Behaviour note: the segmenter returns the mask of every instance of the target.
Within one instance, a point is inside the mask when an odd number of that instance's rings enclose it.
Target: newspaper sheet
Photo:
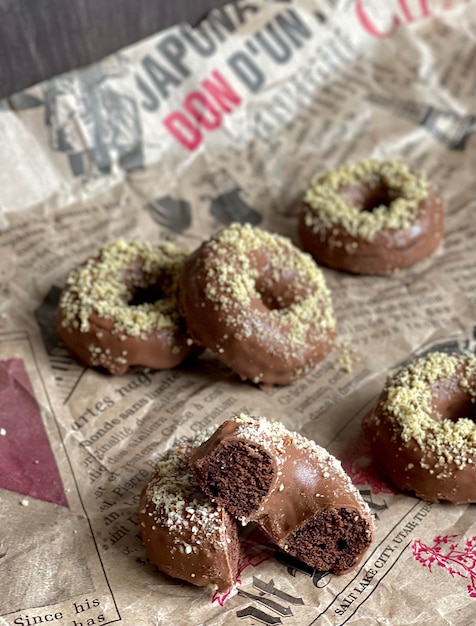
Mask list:
[[[10,626],[56,623],[64,625],[253,624],[321,625],[366,624],[473,624],[476,607],[476,525],[473,506],[433,504],[395,492],[375,470],[361,425],[390,369],[432,349],[476,351],[475,341],[476,167],[476,3],[471,0],[307,0],[265,2],[241,0],[211,13],[196,29],[180,24],[90,66],[52,79],[9,98],[0,104],[0,293],[0,623]],[[181,242],[192,250],[217,229],[237,220],[291,237],[296,244],[297,211],[302,194],[313,174],[367,157],[396,158],[426,172],[445,198],[445,241],[434,256],[389,277],[354,276],[324,268],[337,313],[337,347],[313,372],[291,385],[262,388],[242,381],[207,351],[188,365],[165,371],[142,371],[115,378],[79,365],[60,342],[54,325],[58,297],[68,272],[102,245],[118,238]],[[242,410],[276,419],[311,438],[339,457],[376,516],[376,538],[358,569],[344,577],[313,570],[257,543],[252,533],[236,590],[225,597],[166,578],[148,563],[139,537],[137,515],[139,495],[152,473],[154,460],[180,436],[193,434]]]

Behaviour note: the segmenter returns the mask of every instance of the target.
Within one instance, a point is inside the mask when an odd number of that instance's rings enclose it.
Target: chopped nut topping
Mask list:
[[[288,238],[253,227],[236,223],[223,230],[207,243],[203,274],[206,281],[205,297],[220,314],[228,332],[221,337],[222,342],[233,339],[242,341],[253,336],[259,345],[266,345],[270,350],[277,349],[276,336],[279,328],[279,338],[285,337],[285,341],[279,341],[279,349],[286,351],[285,358],[300,359],[304,349],[311,344],[328,339],[335,327],[335,320],[330,293],[326,285],[324,276],[311,257],[294,246]],[[222,354],[225,347],[220,343],[218,351]],[[256,376],[257,383],[263,374]]]
[[[199,530],[205,532],[208,541],[220,549],[224,549],[226,539],[223,531],[222,508],[213,503],[201,492],[189,464],[188,450],[199,445],[209,438],[217,426],[210,428],[190,439],[185,444],[178,443],[166,452],[161,460],[156,463],[154,476],[147,487],[146,492],[146,499],[149,504],[150,514],[158,526],[166,527],[170,532],[177,533],[176,541],[180,552],[188,554],[197,549],[185,540],[184,536],[196,537]]]
[[[401,368],[387,379],[384,389],[384,399],[375,412],[389,417],[393,425],[396,436],[407,442],[413,439],[423,451],[432,451],[437,457],[435,468],[443,467],[450,462],[460,469],[473,462],[476,452],[476,423],[468,416],[455,416],[455,419],[443,418],[436,401],[436,393],[442,390],[449,379],[454,379],[456,385],[464,380],[463,387],[468,394],[468,398],[474,403],[476,399],[476,357],[467,355],[452,355],[436,352],[418,359],[406,367]],[[444,392],[450,397],[451,389]]]
[[[101,248],[96,256],[71,272],[68,278],[59,303],[62,315],[62,325],[66,328],[78,328],[82,332],[88,332],[90,328],[90,319],[93,314],[113,322],[112,332],[135,337],[145,337],[153,331],[176,326],[178,318],[175,292],[177,288],[178,277],[183,261],[187,255],[186,251],[172,244],[155,247],[147,242],[130,242],[120,239]],[[146,302],[131,306],[132,301],[137,290],[152,288],[156,286],[163,295],[154,302]]]
[[[352,236],[372,241],[377,233],[385,229],[408,231],[418,214],[420,203],[429,192],[429,184],[424,176],[411,173],[407,165],[394,160],[382,161],[368,159],[363,161],[334,170],[315,177],[304,195],[306,226],[316,233],[325,233],[335,225],[339,225]],[[342,190],[346,188],[363,188],[373,190],[384,189],[389,197],[388,205],[383,203],[367,211],[359,202],[352,203],[345,195]]]

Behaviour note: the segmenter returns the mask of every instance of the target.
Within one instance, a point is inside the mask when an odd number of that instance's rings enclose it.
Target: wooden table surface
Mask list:
[[[0,100],[20,90],[73,68],[88,64],[130,44],[183,20],[195,25],[213,8],[223,5],[231,0],[0,0]]]

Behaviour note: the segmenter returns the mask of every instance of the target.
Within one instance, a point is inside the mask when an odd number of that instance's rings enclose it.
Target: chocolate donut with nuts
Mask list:
[[[369,437],[373,456],[378,466],[394,485],[403,491],[412,492],[419,497],[432,502],[447,501],[457,504],[476,502],[476,425],[475,421],[476,383],[476,357],[469,355],[434,352],[419,358],[408,365],[399,369],[388,377],[376,405],[364,427]]]
[[[99,248],[96,255],[70,273],[60,297],[57,314],[57,332],[67,348],[86,366],[104,368],[112,374],[123,374],[132,366],[148,367],[154,369],[165,369],[175,367],[190,355],[198,351],[191,341],[187,333],[184,320],[178,312],[177,299],[178,276],[188,251],[169,243],[157,247],[148,242],[118,240]]]
[[[330,352],[334,342],[335,320],[330,294],[323,275],[310,256],[296,248],[288,238],[261,230],[248,224],[235,223],[219,232],[186,259],[181,276],[179,298],[181,310],[187,321],[188,330],[196,343],[211,350],[243,379],[248,379],[256,383],[287,384],[306,374]]]
[[[358,274],[384,275],[412,265],[433,253],[442,241],[444,226],[444,213],[442,201],[439,195],[423,174],[412,173],[406,164],[394,160],[386,161],[369,159],[329,171],[314,178],[304,195],[299,217],[298,231],[304,249],[311,253],[317,262],[332,268]]]

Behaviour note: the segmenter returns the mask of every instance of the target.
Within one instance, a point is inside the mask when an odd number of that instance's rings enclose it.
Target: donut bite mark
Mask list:
[[[57,331],[66,347],[86,366],[104,368],[112,374],[123,374],[132,366],[140,366],[155,369],[165,369],[175,367],[197,349],[191,343],[185,328],[185,323],[178,311],[176,293],[180,271],[188,252],[172,244],[167,244],[157,247],[147,242],[136,241],[130,242],[120,239],[99,249],[95,257],[91,258],[70,273],[60,297],[57,314]]]
[[[402,491],[413,492],[419,497],[433,502],[448,501],[456,504],[476,502],[476,358],[472,356],[434,352],[422,357],[388,377],[377,403],[365,425],[365,430],[369,437],[373,456],[380,470]]]
[[[410,266],[433,253],[442,240],[444,227],[444,211],[440,196],[423,175],[412,173],[407,165],[394,160],[386,161],[368,159],[357,163],[332,170],[314,178],[304,195],[299,217],[298,231],[304,249],[311,253],[317,262],[335,269],[360,274],[385,275]]]
[[[340,575],[356,567],[372,541],[374,524],[370,511],[338,460],[312,441],[286,429],[282,424],[258,417],[239,414],[222,424],[211,437],[191,453],[191,466],[195,472],[197,481],[208,496],[244,524],[254,520],[282,550],[312,567],[322,571],[330,570]]]
[[[329,291],[322,273],[310,256],[296,248],[287,238],[246,225],[235,223],[219,232],[188,257],[184,264],[180,284],[180,308],[187,321],[189,332],[196,343],[210,349],[243,379],[249,379],[256,383],[287,384],[307,373],[331,351],[334,340],[335,319]]]

